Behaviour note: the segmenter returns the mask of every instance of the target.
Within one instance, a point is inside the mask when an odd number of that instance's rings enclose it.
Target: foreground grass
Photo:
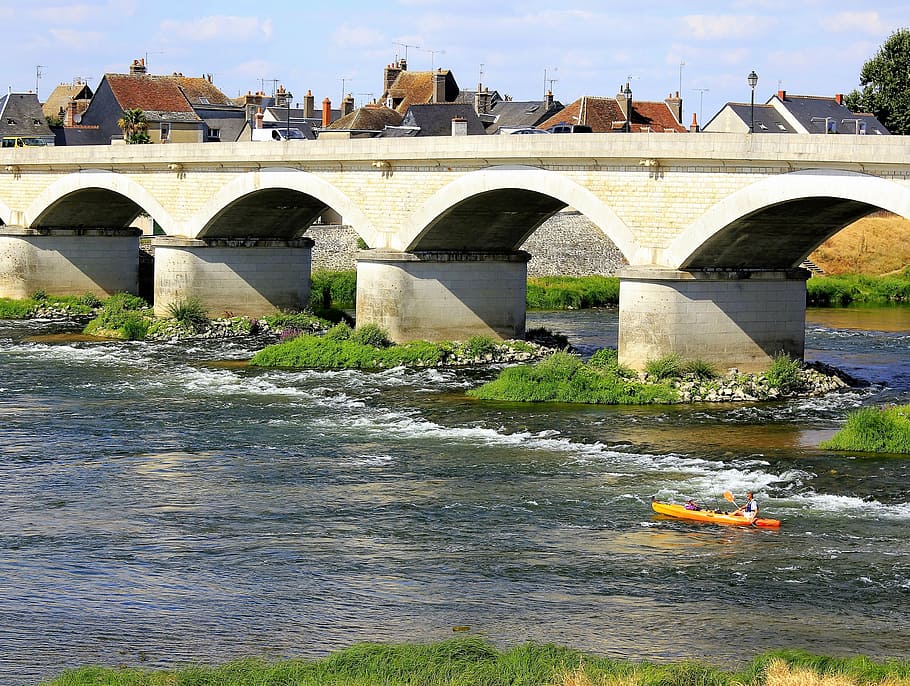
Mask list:
[[[445,686],[835,686],[910,686],[910,662],[874,662],[864,657],[844,659],[824,657],[796,651],[779,651],[761,655],[740,671],[725,671],[701,662],[687,661],[665,664],[611,659],[553,645],[525,644],[502,652],[478,638],[465,638],[424,645],[359,644],[318,660],[291,659],[277,662],[242,660],[215,667],[194,666],[171,670],[110,669],[91,667],[69,670],[43,686]]]
[[[829,440],[820,444],[822,449],[901,454],[910,454],[910,405],[877,408],[869,407],[862,408],[849,414],[844,427]]]

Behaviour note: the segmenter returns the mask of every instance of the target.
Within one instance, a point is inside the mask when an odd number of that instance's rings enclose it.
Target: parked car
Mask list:
[[[548,131],[531,127],[525,127],[527,128],[507,129],[501,129],[500,133],[507,134],[546,134],[551,133]]]
[[[591,127],[586,125],[576,125],[561,123],[548,128],[547,131],[551,133],[592,133],[593,131]]]

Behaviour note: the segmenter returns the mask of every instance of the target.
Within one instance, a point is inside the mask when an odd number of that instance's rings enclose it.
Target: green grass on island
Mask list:
[[[910,686],[910,661],[874,661],[864,657],[834,658],[790,650],[768,652],[757,657],[740,669],[725,670],[700,661],[679,661],[662,664],[604,657],[550,644],[525,644],[501,651],[481,639],[471,637],[428,644],[391,645],[362,643],[315,660],[293,659],[274,661],[255,659],[239,660],[219,666],[187,666],[170,670],[88,667],[67,670],[42,686],[616,686]]]
[[[271,367],[344,369],[386,369],[399,366],[424,367],[439,365],[491,361],[504,349],[519,352],[532,353],[536,348],[523,341],[498,341],[485,336],[474,336],[463,342],[439,342],[417,341],[396,345],[389,340],[387,332],[374,324],[353,329],[341,322],[322,335],[304,334],[267,347],[255,354],[249,363],[254,366]]]
[[[850,413],[843,428],[830,439],[820,444],[821,449],[875,453],[910,454],[910,404],[884,407],[864,407]]]
[[[824,276],[814,276],[807,281],[807,305],[819,307],[832,306],[843,306],[855,303],[910,303],[910,266],[897,274],[878,276],[851,274]]]

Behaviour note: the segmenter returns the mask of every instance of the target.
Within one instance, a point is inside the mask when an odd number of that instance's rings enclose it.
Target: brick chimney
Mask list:
[[[551,90],[547,90],[545,95],[544,102],[545,111],[548,111],[553,108],[554,102],[554,98],[553,94]]]
[[[384,71],[384,92],[387,92],[392,86],[400,73],[407,70],[407,65],[406,60],[400,59],[394,63],[387,65]]]
[[[700,127],[697,121],[696,113],[693,111],[692,119],[692,123],[690,124],[689,131],[691,133],[696,133],[700,132]]]
[[[432,96],[431,103],[446,103],[446,74],[440,68],[432,74],[433,84]]]
[[[141,59],[137,59],[133,61],[130,67],[130,75],[144,75],[148,72],[145,63],[145,58]]]
[[[456,115],[451,122],[451,136],[464,136],[468,135],[468,124],[466,119]]]
[[[314,111],[315,113],[314,104],[314,96],[309,88],[303,100],[303,108],[304,112],[303,114],[304,118],[310,119],[314,117]]]
[[[843,105],[844,103],[844,95],[841,93],[837,93],[839,94],[835,94],[834,98],[835,102],[839,105]]]
[[[322,103],[322,126],[327,127],[331,122],[331,101],[327,96]]]
[[[777,93],[777,97],[782,101],[786,101],[786,91],[784,90],[779,90]]]
[[[263,123],[264,115],[261,108],[257,108],[257,111],[254,117],[255,123],[255,129],[263,129]]]
[[[76,119],[78,104],[73,100],[69,100],[64,119],[64,126],[75,126],[75,117]]]
[[[474,108],[476,113],[479,114],[489,113],[491,106],[491,96],[488,89],[484,90],[482,89],[481,84],[478,84],[478,89],[474,97]]]
[[[345,96],[342,102],[341,109],[341,116],[344,116],[353,112],[354,110],[354,100],[353,95],[349,93],[349,94]]]
[[[675,118],[677,122],[682,123],[683,110],[682,109],[683,102],[678,91],[673,95],[669,95],[665,102]]]

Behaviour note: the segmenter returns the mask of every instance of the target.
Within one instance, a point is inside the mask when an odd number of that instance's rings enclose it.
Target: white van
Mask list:
[[[305,136],[301,130],[297,128],[279,128],[256,128],[252,129],[252,141],[276,141],[299,140],[306,140]]]

